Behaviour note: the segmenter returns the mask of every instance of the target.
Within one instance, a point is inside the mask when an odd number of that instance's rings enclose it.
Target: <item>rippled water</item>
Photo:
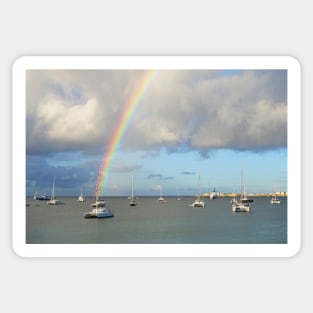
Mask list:
[[[195,198],[186,197],[179,201],[176,197],[169,197],[166,204],[162,204],[157,201],[157,197],[143,197],[138,199],[138,205],[134,207],[129,207],[127,197],[106,197],[107,205],[115,214],[115,218],[105,219],[84,219],[83,214],[90,210],[90,204],[95,200],[88,197],[86,202],[82,203],[77,202],[76,197],[60,197],[61,205],[49,206],[45,202],[27,198],[26,217],[26,243],[57,244],[65,243],[72,244],[104,243],[113,244],[167,243],[188,244],[192,243],[227,244],[251,244],[287,243],[287,198],[281,198],[281,205],[270,205],[270,198],[255,198],[251,213],[232,213],[230,198],[223,198],[215,200],[204,199],[206,203],[206,208],[194,208],[190,206]]]

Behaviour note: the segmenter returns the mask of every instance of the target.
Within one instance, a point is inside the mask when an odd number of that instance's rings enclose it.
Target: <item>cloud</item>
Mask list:
[[[27,189],[32,193],[39,192],[43,192],[47,194],[51,193],[53,177],[55,176],[56,184],[56,194],[60,195],[61,188],[63,194],[74,194],[79,193],[81,187],[83,186],[85,192],[91,195],[95,184],[96,175],[95,171],[84,164],[78,164],[70,166],[65,164],[63,165],[57,165],[50,163],[48,159],[36,156],[27,156],[26,169],[26,173],[27,177],[26,184]]]
[[[155,152],[164,147],[169,152],[182,151],[198,151],[202,156],[208,157],[214,149],[226,149],[260,151],[287,146],[287,72],[283,70],[263,70],[227,71],[227,76],[220,71],[198,70],[164,70],[159,72],[153,83],[147,91],[131,119],[119,148],[129,151]],[[133,91],[141,71],[134,70],[104,71],[79,70],[75,71],[29,71],[27,75],[27,153],[37,155],[59,151],[80,151],[97,152],[104,149],[112,136],[124,108]]]
[[[153,179],[166,180],[171,180],[176,179],[172,176],[167,176],[165,177],[161,174],[150,174],[146,177],[149,179]]]
[[[204,80],[196,79],[197,72],[191,71],[190,75],[193,79],[193,85],[187,85],[185,80],[168,81],[167,73],[162,73],[158,76],[159,84],[151,87],[140,108],[140,114],[137,114],[126,137],[125,145],[135,145],[131,138],[136,138],[135,144],[143,149],[153,149],[164,146],[170,151],[180,150],[181,145],[188,149],[198,151],[205,156],[210,155],[210,150],[219,149],[250,150],[267,150],[276,147],[286,147],[287,141],[287,113],[286,90],[286,71],[246,71],[232,76],[210,77]],[[277,90],[272,86],[280,86]]]
[[[152,186],[151,184],[150,190],[155,191],[157,191],[161,189],[161,185],[157,184],[153,184]]]
[[[150,174],[146,177],[149,179],[156,179],[154,178],[159,179],[161,180],[162,178],[162,174]]]
[[[135,165],[119,164],[121,165],[113,166],[111,168],[111,172],[118,173],[130,173],[140,169],[142,167],[139,165]]]
[[[163,180],[171,180],[176,179],[172,176],[167,176],[163,178],[161,179]]]

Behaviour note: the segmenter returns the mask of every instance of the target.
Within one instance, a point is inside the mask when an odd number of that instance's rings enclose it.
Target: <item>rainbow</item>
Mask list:
[[[115,153],[121,141],[126,130],[130,120],[144,95],[151,84],[156,75],[157,71],[155,70],[148,70],[144,71],[137,83],[135,88],[129,99],[126,103],[123,113],[121,115],[108,144],[105,152],[99,169],[99,173],[97,181],[96,188],[100,193],[106,184],[112,161],[114,158]]]

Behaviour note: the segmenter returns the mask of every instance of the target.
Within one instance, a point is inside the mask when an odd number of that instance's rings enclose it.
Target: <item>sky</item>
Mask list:
[[[123,127],[125,131],[116,144],[109,169],[105,174],[105,182],[101,189],[100,196],[128,196],[131,192],[131,183],[133,175],[135,195],[159,197],[161,184],[164,195],[195,195],[198,191],[198,180],[200,176],[200,191],[204,193],[214,188],[220,192],[240,192],[241,168],[247,193],[270,193],[274,191],[287,191],[287,70],[206,70],[157,70]],[[109,145],[121,118],[143,74],[144,70],[27,70],[26,79],[26,194],[31,195],[37,192],[51,194],[52,182],[55,175],[55,196],[78,196],[82,187],[84,195],[93,195],[98,175],[98,170],[109,150]]]

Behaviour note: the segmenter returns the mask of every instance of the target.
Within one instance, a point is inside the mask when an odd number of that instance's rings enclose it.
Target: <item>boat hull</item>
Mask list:
[[[110,218],[114,217],[114,214],[111,212],[98,212],[97,214],[97,218]]]
[[[248,212],[248,214],[251,210],[251,209],[250,205],[239,203],[233,203],[232,207],[232,211],[235,212]]]
[[[84,218],[97,218],[97,215],[96,214],[91,212],[88,212],[84,214]]]
[[[91,205],[93,207],[105,207],[106,206],[106,202],[101,200],[101,201],[96,202]]]
[[[272,205],[275,205],[280,204],[280,200],[278,199],[272,199],[271,202]]]
[[[200,202],[196,202],[191,205],[194,207],[205,207],[205,203],[201,201]]]
[[[205,206],[205,204],[203,203],[194,203],[191,205],[195,208],[204,208]]]
[[[110,218],[114,217],[114,215],[110,210],[106,209],[105,210],[101,209],[93,209],[93,210],[84,214],[84,218],[100,218],[98,219],[106,218]]]
[[[56,200],[49,200],[47,203],[47,205],[56,205],[60,204],[60,201],[55,199]]]
[[[135,197],[130,197],[129,200],[130,198],[129,205],[130,206],[136,206],[137,204]]]

